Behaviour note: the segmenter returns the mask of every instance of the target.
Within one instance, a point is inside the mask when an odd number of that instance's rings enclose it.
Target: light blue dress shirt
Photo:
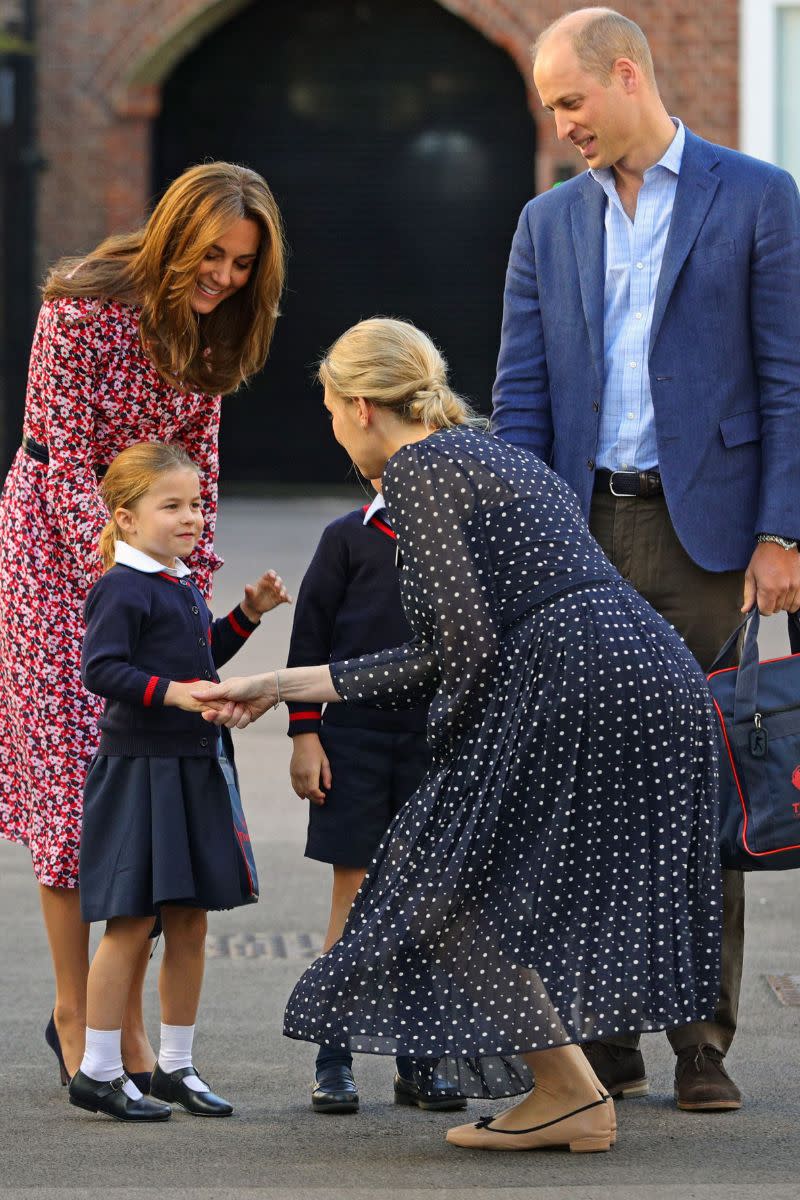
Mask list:
[[[611,168],[589,171],[606,193],[604,319],[605,376],[596,459],[597,467],[609,470],[632,469],[644,470],[658,465],[654,414],[648,369],[648,350],[656,291],[669,229],[685,141],[684,124],[674,118],[676,135],[660,161],[645,171],[633,222],[626,214],[618,196]]]

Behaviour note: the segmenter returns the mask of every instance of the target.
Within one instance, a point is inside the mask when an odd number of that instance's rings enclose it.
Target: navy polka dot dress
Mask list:
[[[518,1053],[625,1033],[657,1030],[712,1016],[718,996],[721,904],[717,838],[716,741],[705,677],[675,631],[619,576],[589,532],[573,492],[536,457],[480,432],[460,428],[437,433],[394,454],[384,474],[384,491],[401,549],[403,598],[416,638],[405,646],[333,665],[334,685],[344,700],[397,709],[431,699],[429,731],[434,763],[419,789],[391,825],[352,911],[341,940],[305,972],[287,1003],[286,1035],[354,1051],[415,1057],[467,1095],[499,1098],[529,1089],[531,1075]]]

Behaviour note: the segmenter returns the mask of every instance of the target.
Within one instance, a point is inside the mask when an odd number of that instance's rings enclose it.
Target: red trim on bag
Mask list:
[[[150,678],[144,693],[143,702],[144,706],[148,707],[152,705],[152,698],[159,681],[159,677],[154,676]]]
[[[760,851],[751,850],[747,843],[748,814],[734,758],[728,736],[724,718],[717,699],[711,696],[719,718],[730,762],[732,772],[741,804],[743,815],[742,840],[745,851],[753,857],[762,857],[790,851],[800,849],[800,844],[782,847],[766,851]],[[771,660],[763,660],[768,662],[780,661],[778,658]],[[796,655],[782,656],[788,658],[796,657]],[[739,669],[734,667],[724,670],[734,670]],[[713,672],[717,674],[722,672]]]
[[[226,616],[235,633],[241,637],[248,638],[252,631],[245,630],[238,622],[234,616],[233,612],[231,612]]]
[[[321,709],[317,710],[311,711],[301,711],[290,714],[290,722],[308,719],[320,719],[321,715]]]
[[[791,654],[765,660],[759,660],[759,666],[791,659],[795,657],[800,657],[800,653],[796,654]],[[710,673],[707,677],[709,681],[718,675],[731,671],[738,671],[739,665],[731,667],[719,669]]]

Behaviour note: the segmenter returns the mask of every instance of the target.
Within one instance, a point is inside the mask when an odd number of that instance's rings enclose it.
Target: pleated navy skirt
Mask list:
[[[85,786],[80,859],[80,893],[82,918],[89,922],[121,916],[157,916],[161,905],[168,903],[217,910],[234,908],[258,900],[258,882],[232,762],[220,745],[221,757],[122,757],[97,755],[89,770]]]

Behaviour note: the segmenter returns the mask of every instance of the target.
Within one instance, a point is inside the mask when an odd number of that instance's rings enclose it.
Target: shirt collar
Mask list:
[[[153,558],[123,540],[116,540],[115,545],[115,562],[145,573],[165,573],[177,578],[181,578],[191,574],[191,569],[181,560],[176,558],[176,564],[174,568],[167,567]]]
[[[366,526],[375,515],[385,509],[386,505],[382,493],[377,493],[372,502],[367,509],[364,516],[363,523]]]
[[[681,167],[685,144],[685,128],[680,119],[673,117],[671,119],[676,129],[675,136],[660,160],[644,172],[645,178],[653,171],[661,166],[675,175],[679,175]],[[609,186],[615,187],[613,170],[609,168],[596,169],[590,168],[588,173],[608,192]]]

